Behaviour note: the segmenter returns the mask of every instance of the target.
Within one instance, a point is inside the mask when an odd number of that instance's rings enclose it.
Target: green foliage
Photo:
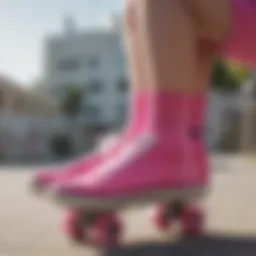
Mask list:
[[[80,112],[82,101],[83,96],[82,91],[79,87],[74,86],[70,86],[67,90],[66,95],[63,101],[62,106],[63,113],[70,116],[74,116]]]
[[[225,90],[225,91],[229,90],[233,90],[237,88],[238,84],[236,80],[231,74],[225,62],[221,61],[218,60],[215,65],[212,75],[212,83],[214,87],[214,89],[219,90]]]
[[[231,62],[226,62],[222,60],[217,60],[215,64],[214,70],[212,76],[212,83],[215,89],[217,90],[230,91],[236,90],[241,83],[243,83],[243,81],[249,77],[250,73],[250,69],[237,63]]]
[[[227,68],[228,66],[229,71],[234,78],[234,79],[240,83],[244,81],[246,79],[251,75],[251,69],[246,66],[241,64],[241,63],[236,62],[232,61],[234,62],[226,62]]]

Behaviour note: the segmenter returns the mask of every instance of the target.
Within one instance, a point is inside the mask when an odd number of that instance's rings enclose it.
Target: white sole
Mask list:
[[[75,197],[67,195],[59,195],[56,193],[49,191],[48,195],[50,199],[54,201],[58,205],[70,208],[76,208],[81,210],[98,211],[107,211],[116,210],[122,208],[130,208],[130,207],[146,205],[157,203],[169,203],[173,201],[189,202],[198,200],[205,196],[208,191],[207,187],[192,187],[194,188],[170,189],[166,189],[154,191],[147,192],[136,195],[129,196],[111,197]]]

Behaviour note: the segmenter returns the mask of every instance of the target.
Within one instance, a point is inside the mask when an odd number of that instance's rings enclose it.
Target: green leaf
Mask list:
[[[247,67],[243,66],[240,64],[232,62],[227,62],[223,60],[217,60],[215,64],[214,69],[212,75],[212,82],[214,89],[219,90],[227,91],[231,91],[236,90],[241,83],[246,79],[248,78],[251,72]]]

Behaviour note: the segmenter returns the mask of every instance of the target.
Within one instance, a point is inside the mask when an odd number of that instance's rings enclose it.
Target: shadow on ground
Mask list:
[[[156,243],[138,244],[125,247],[109,251],[103,253],[102,256],[168,256],[252,256],[256,255],[256,238],[236,237],[226,237],[218,235],[212,235],[203,238],[191,240],[185,240],[177,242],[166,244],[168,243]]]

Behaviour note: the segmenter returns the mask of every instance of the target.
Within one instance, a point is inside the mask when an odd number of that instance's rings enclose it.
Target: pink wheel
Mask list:
[[[74,211],[70,211],[64,216],[63,227],[63,231],[67,234],[68,238],[72,240],[74,242],[80,243],[84,241],[85,239],[85,228],[82,221],[82,215],[78,212]]]
[[[204,215],[202,211],[198,208],[189,206],[184,208],[180,217],[181,224],[183,232],[183,235],[186,237],[197,237],[201,235],[202,235],[203,231],[204,221]]]
[[[119,245],[121,239],[122,233],[122,225],[120,220],[116,215],[110,214],[106,214],[102,215],[99,215],[97,219],[95,221],[93,227],[91,227],[91,232],[90,236],[91,236],[93,241],[99,245],[105,247],[115,247]]]

